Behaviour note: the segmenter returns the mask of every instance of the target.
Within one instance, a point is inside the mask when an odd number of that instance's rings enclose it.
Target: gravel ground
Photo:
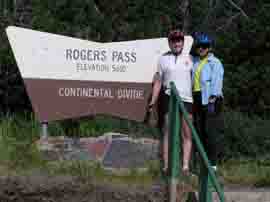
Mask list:
[[[86,184],[73,177],[62,176],[52,177],[41,175],[36,175],[34,176],[12,176],[0,177],[0,202],[67,202],[65,201],[74,202],[162,202],[167,201],[166,199],[165,189],[159,186],[144,188],[146,187],[133,187],[129,185],[119,185],[91,183]],[[270,190],[266,188],[259,189],[243,187],[231,187],[229,188],[225,188],[225,194],[226,202],[270,202]],[[191,202],[197,202],[196,193],[191,192]],[[218,198],[216,194],[213,194],[213,202],[219,202]]]
[[[120,186],[112,186],[104,184],[103,185],[93,184],[84,184],[72,177],[57,177],[39,176],[17,177],[9,177],[0,177],[0,202],[67,202],[65,201],[74,202],[144,202],[142,201],[151,202],[159,202],[164,201],[164,192],[159,188],[153,188],[149,189],[119,185]]]

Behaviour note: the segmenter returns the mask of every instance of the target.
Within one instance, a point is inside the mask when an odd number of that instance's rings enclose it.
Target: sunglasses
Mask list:
[[[201,43],[203,44],[198,44],[197,43],[196,48],[199,48],[206,49],[210,47],[210,44],[206,43]]]

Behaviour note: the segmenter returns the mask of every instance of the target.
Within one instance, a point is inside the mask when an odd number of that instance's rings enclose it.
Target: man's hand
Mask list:
[[[161,78],[159,73],[156,73],[154,77],[152,95],[151,101],[149,105],[148,106],[148,111],[152,111],[153,107],[155,104],[159,96],[159,94],[161,89],[162,81],[161,83]]]
[[[148,110],[151,111],[152,111],[154,104],[152,101],[148,106]]]

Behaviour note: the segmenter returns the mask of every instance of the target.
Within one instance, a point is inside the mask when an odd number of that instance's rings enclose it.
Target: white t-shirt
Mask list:
[[[160,76],[162,81],[162,85],[166,88],[164,92],[168,95],[170,95],[170,82],[173,81],[178,91],[179,96],[181,97],[184,102],[188,102],[191,103],[193,102],[192,95],[192,87],[191,74],[193,63],[189,54],[181,54],[177,56],[173,55],[170,51],[160,57],[158,63],[158,70],[157,70]]]

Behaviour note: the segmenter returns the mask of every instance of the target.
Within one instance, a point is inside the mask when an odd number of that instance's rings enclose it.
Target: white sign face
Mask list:
[[[120,42],[104,43],[100,43],[47,33],[16,27],[7,27],[7,34],[14,54],[21,74],[23,78],[34,109],[41,121],[46,121],[83,116],[100,113],[107,113],[125,118],[137,120],[142,120],[145,112],[145,108],[151,91],[151,84],[153,76],[156,71],[158,58],[164,53],[169,51],[168,43],[166,38],[139,40]],[[186,35],[184,45],[183,54],[189,54],[193,41],[192,37]],[[124,109],[128,111],[131,106],[137,106],[143,109],[138,109],[133,112],[123,112]],[[115,109],[103,107],[108,104]]]

